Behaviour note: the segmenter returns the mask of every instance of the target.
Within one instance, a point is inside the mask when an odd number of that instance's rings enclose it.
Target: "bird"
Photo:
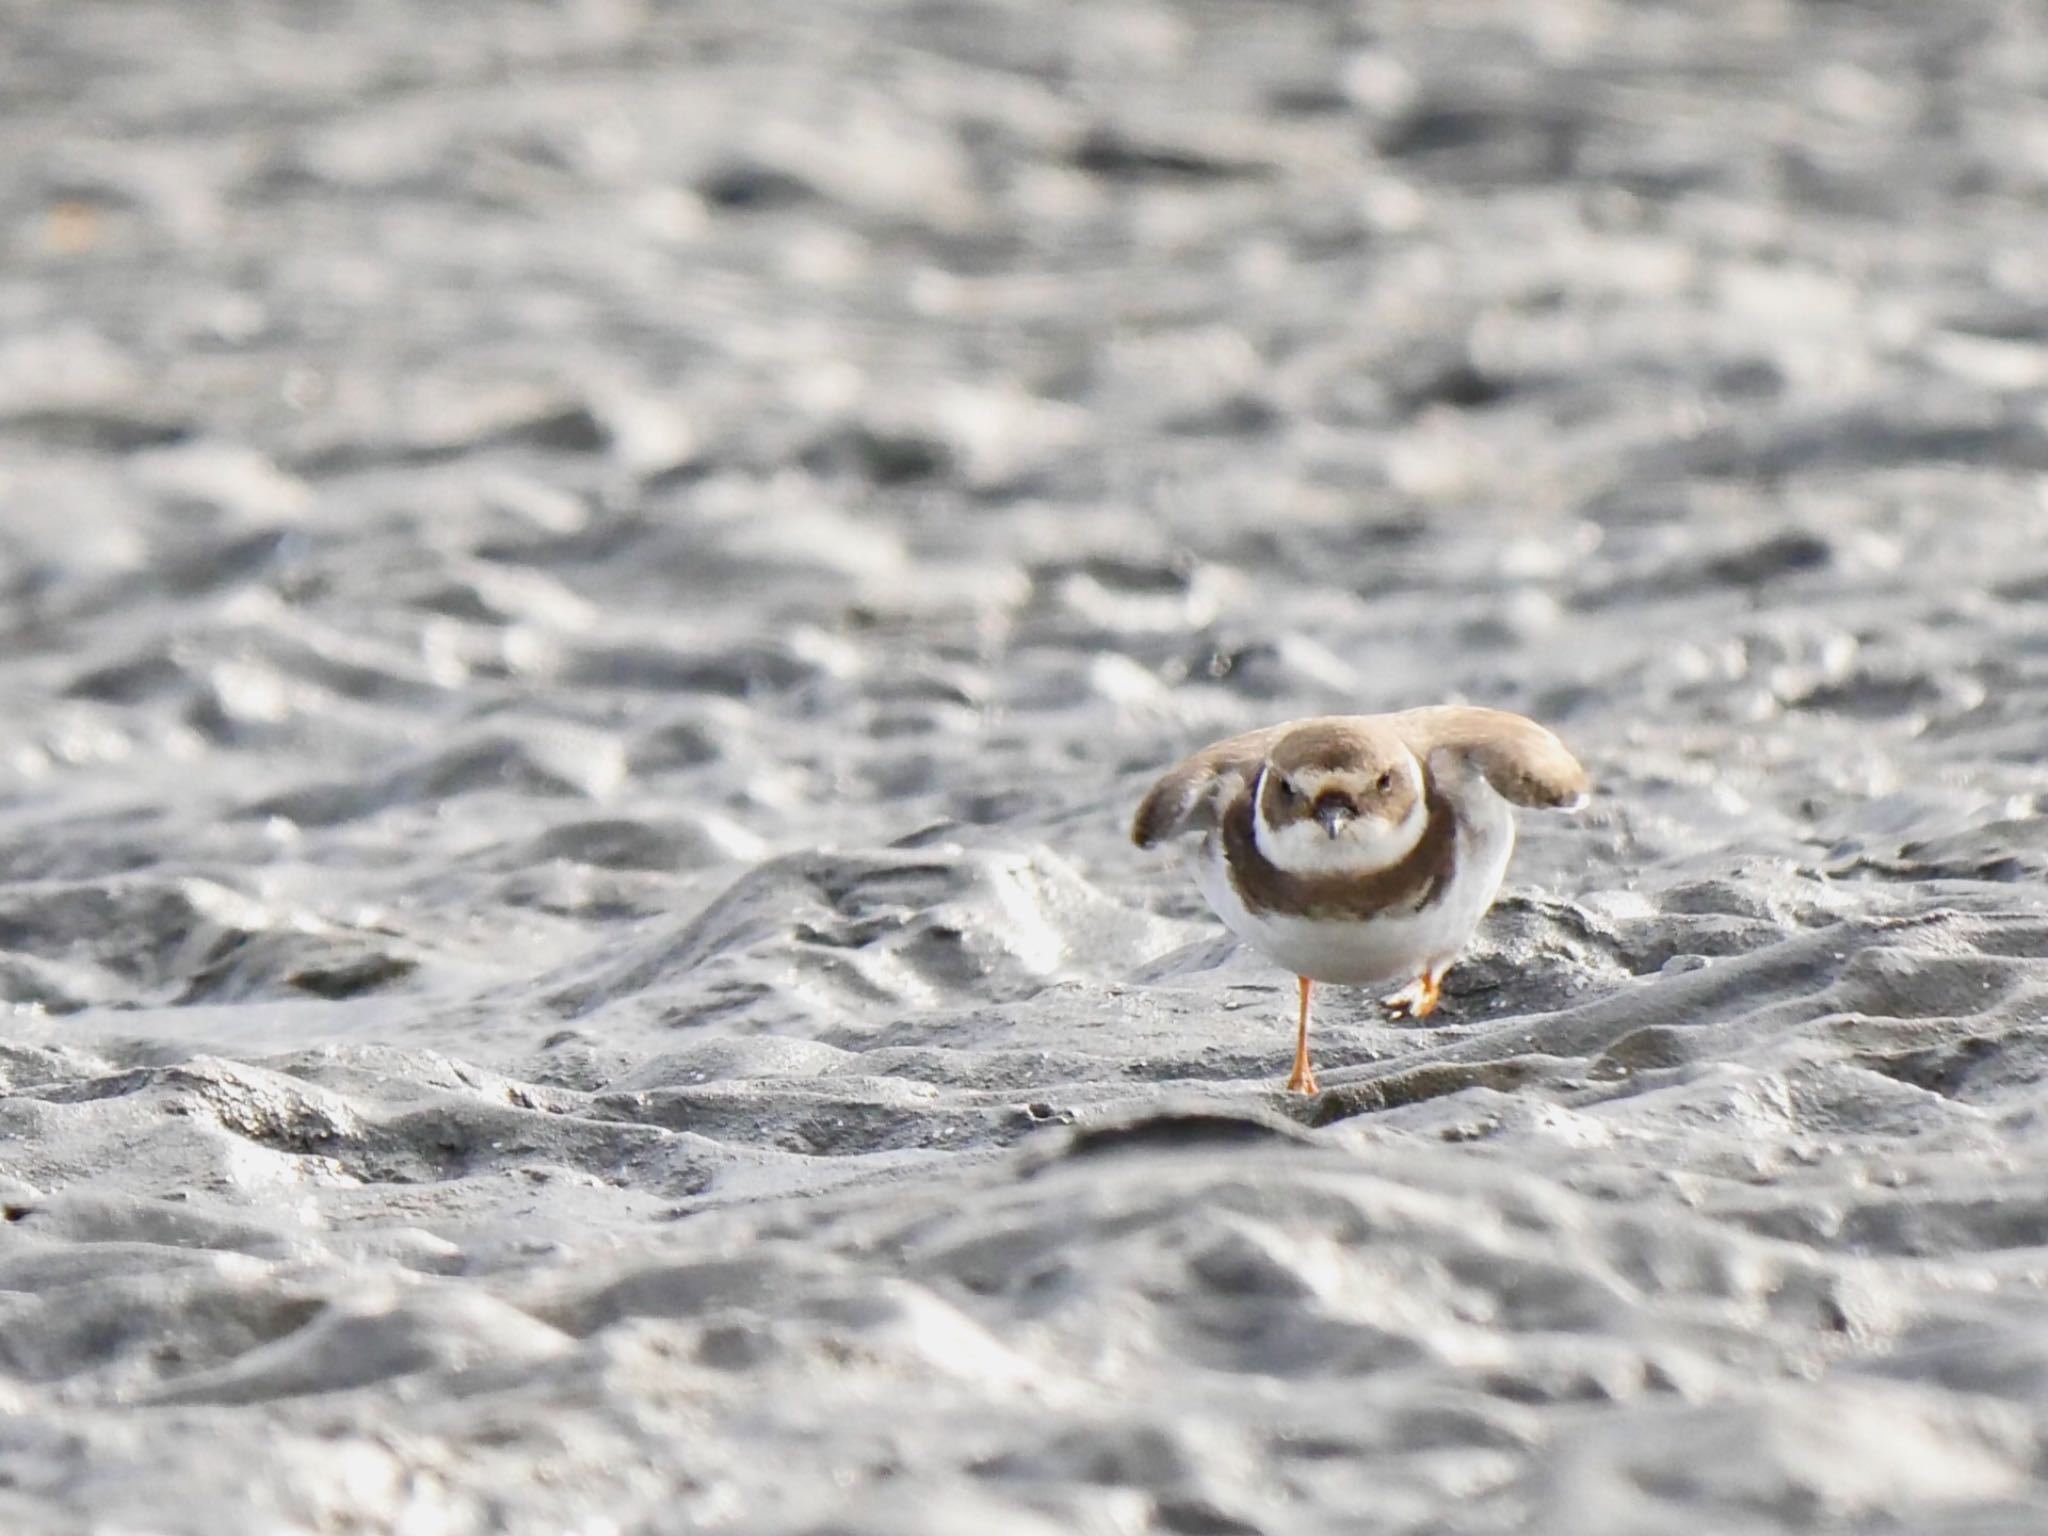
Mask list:
[[[1517,833],[1512,806],[1577,811],[1590,797],[1587,771],[1552,731],[1522,715],[1491,708],[1437,705],[1384,714],[1323,716],[1283,722],[1207,745],[1171,768],[1146,792],[1133,817],[1130,837],[1140,849],[1199,834],[1194,877],[1209,906],[1238,939],[1295,974],[1298,984],[1296,1048],[1288,1092],[1319,1093],[1307,1046],[1313,984],[1375,986],[1404,981],[1382,1004],[1418,1020],[1437,1009],[1446,972],[1464,950],[1499,891]]]

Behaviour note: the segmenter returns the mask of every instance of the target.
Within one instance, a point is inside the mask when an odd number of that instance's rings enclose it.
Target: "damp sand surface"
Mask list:
[[[2003,4],[1031,4],[1001,0],[406,6],[0,3],[0,1043],[0,1529],[17,1532],[1022,1536],[1916,1532],[2011,1536],[2048,1529],[2048,1098],[2048,511],[2047,18]],[[1578,819],[1529,816],[1506,893],[1426,1025],[1332,989],[1315,1033],[1321,1097],[1284,1096],[1292,980],[1228,943],[1179,868],[1127,845],[1126,818],[1151,776],[1193,744],[1284,717],[1450,700],[1523,709],[1565,734],[1600,783]]]

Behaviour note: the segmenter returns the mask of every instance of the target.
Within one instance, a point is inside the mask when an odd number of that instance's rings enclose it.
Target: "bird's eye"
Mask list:
[[[1279,782],[1283,798],[1292,801],[1301,798],[1300,792],[1293,782],[1284,779]]]
[[[1377,790],[1383,793],[1389,791],[1393,786],[1395,776],[1392,770],[1387,770],[1380,775],[1377,781]]]

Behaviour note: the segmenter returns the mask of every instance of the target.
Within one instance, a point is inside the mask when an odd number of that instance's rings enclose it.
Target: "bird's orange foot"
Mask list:
[[[1382,1000],[1383,1004],[1397,1014],[1404,1013],[1411,1019],[1421,1019],[1435,1011],[1441,1001],[1442,991],[1442,972],[1426,971],[1406,987]]]
[[[1314,1095],[1320,1092],[1314,1073],[1303,1061],[1297,1063],[1285,1086],[1287,1091],[1305,1095]]]

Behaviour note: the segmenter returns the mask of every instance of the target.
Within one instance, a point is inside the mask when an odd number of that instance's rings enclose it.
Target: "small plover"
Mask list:
[[[1307,1046],[1312,984],[1378,985],[1406,981],[1384,1004],[1419,1019],[1437,1008],[1444,974],[1464,949],[1499,890],[1516,838],[1511,806],[1574,810],[1586,802],[1589,782],[1585,770],[1553,733],[1521,715],[1484,708],[1430,707],[1383,715],[1318,717],[1275,725],[1204,747],[1167,772],[1146,795],[1133,819],[1132,838],[1142,848],[1186,834],[1201,834],[1195,877],[1208,904],[1238,938],[1298,976],[1297,1048],[1288,1090],[1318,1092]]]

